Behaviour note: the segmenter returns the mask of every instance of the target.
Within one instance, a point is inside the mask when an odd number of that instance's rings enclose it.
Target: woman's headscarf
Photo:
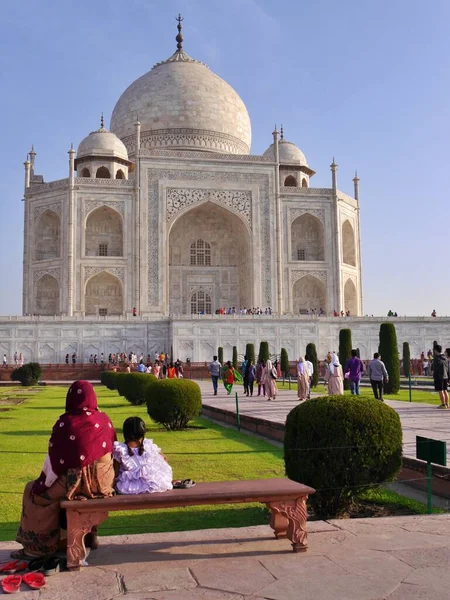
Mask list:
[[[336,354],[337,353],[333,353],[332,360],[329,366],[331,375],[334,375],[335,369],[335,368],[340,366],[339,360]]]
[[[85,467],[107,454],[113,452],[113,444],[116,439],[115,431],[109,417],[98,409],[96,395],[93,387],[88,381],[76,381],[69,388],[66,399],[66,411],[58,420],[54,426],[49,443],[48,456],[51,468],[55,476],[61,475],[69,469],[73,469]],[[42,473],[40,477],[34,484],[33,493],[43,493],[47,487],[46,480],[48,473]]]
[[[304,361],[303,357],[300,357],[298,361],[298,371],[303,375],[305,371],[305,368]]]

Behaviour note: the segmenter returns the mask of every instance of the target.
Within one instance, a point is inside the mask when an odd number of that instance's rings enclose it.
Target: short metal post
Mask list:
[[[431,462],[427,462],[427,472],[426,470],[427,476],[427,514],[432,514],[432,471]]]
[[[412,386],[411,377],[411,373],[409,373],[409,402],[412,402],[412,389],[411,384]]]
[[[237,430],[240,431],[240,420],[239,407],[238,394],[236,391],[235,395],[236,403],[236,420]]]
[[[289,390],[291,390],[291,375],[289,371]]]

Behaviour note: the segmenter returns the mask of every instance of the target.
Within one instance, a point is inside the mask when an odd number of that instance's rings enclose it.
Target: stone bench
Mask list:
[[[84,500],[62,501],[60,506],[67,511],[67,553],[68,569],[79,570],[81,562],[86,556],[84,537],[105,520],[110,511],[122,511],[166,508],[205,505],[259,502],[265,504],[271,511],[271,526],[277,539],[287,538],[291,541],[294,552],[307,551],[307,511],[306,502],[309,495],[316,491],[312,488],[287,479],[265,479],[258,480],[200,483],[189,489],[178,489],[160,493],[132,495],[120,495],[108,498]]]

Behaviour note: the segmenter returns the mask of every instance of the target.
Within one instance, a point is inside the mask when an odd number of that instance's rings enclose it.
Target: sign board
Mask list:
[[[418,436],[416,436],[416,458],[427,462],[445,466],[447,466],[447,453],[446,442]]]

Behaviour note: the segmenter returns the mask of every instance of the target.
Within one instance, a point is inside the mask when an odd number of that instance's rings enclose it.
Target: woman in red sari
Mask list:
[[[54,426],[42,472],[38,479],[27,484],[24,491],[22,515],[16,541],[23,545],[23,549],[12,553],[13,558],[48,556],[54,554],[58,549],[62,537],[59,504],[62,499],[98,498],[111,496],[113,492],[114,474],[112,451],[116,435],[109,417],[98,409],[94,388],[88,381],[75,381],[69,389],[66,400],[66,411],[58,420]]]

